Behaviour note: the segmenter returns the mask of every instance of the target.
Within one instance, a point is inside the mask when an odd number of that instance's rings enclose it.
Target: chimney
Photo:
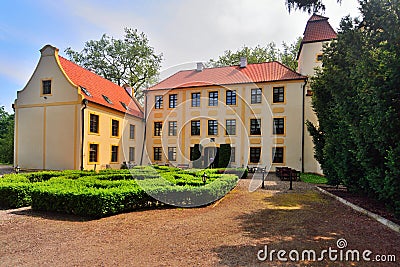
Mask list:
[[[131,97],[133,97],[134,91],[134,89],[127,84],[125,84],[122,86]]]
[[[240,60],[240,68],[245,68],[247,65],[247,58],[245,57],[241,57]]]
[[[197,65],[197,69],[195,69],[199,72],[203,71],[204,67],[204,64],[202,62],[198,62]]]

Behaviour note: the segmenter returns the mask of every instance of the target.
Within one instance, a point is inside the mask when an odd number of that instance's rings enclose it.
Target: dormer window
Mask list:
[[[42,80],[42,94],[45,95],[50,95],[51,93],[51,80]]]
[[[90,97],[92,97],[91,93],[84,87],[80,86],[82,87],[80,87],[82,92],[86,95]]]
[[[129,107],[123,102],[120,102],[123,107],[127,110],[129,111]]]
[[[112,105],[113,104],[111,100],[107,97],[108,96],[103,95],[102,96],[106,102]]]

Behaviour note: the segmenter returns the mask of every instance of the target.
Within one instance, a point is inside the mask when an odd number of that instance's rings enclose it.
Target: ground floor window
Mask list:
[[[89,162],[98,162],[98,146],[100,145],[96,144],[90,144],[89,153]]]
[[[272,153],[273,163],[284,163],[284,148],[282,147],[275,147],[273,148],[272,149]]]
[[[135,148],[133,147],[129,147],[129,162],[131,162],[135,161]]]
[[[176,161],[176,156],[177,148],[175,147],[168,147],[168,160],[172,161]]]
[[[154,154],[153,157],[154,161],[161,161],[162,159],[162,148],[160,147],[154,147],[153,150]]]
[[[250,163],[258,163],[260,162],[261,148],[259,147],[251,147],[250,150]]]
[[[111,162],[118,162],[118,146],[112,146],[111,151]]]

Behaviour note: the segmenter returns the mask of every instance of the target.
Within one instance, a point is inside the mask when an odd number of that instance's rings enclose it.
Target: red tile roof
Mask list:
[[[143,113],[137,102],[131,98],[124,88],[119,86],[108,80],[76,64],[60,56],[59,57],[59,61],[64,71],[71,81],[76,85],[85,88],[89,92],[91,96],[87,96],[83,91],[82,93],[88,101],[95,103],[138,117],[143,118]],[[107,97],[113,103],[111,104],[107,102],[103,95]],[[128,106],[129,110],[126,110],[122,103]]]
[[[306,43],[313,42],[329,40],[334,39],[338,36],[336,33],[329,23],[327,17],[325,17],[315,14],[313,14],[308,21],[304,32],[303,37],[302,43]]]
[[[291,70],[282,64],[274,61],[275,62],[269,62],[254,64],[249,64],[243,68],[239,66],[233,66],[213,68],[206,68],[201,71],[193,70],[187,70],[178,72],[166,79],[148,89],[148,90],[167,89],[182,88],[215,85],[222,85],[263,82],[277,81],[294,80],[303,80],[307,78],[304,76]]]

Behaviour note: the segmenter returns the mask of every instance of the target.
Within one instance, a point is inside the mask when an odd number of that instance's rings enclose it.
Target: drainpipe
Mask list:
[[[304,141],[305,135],[305,99],[305,95],[306,89],[307,79],[306,79],[303,86],[302,87],[303,91],[302,102],[302,137],[301,154],[302,152],[301,159],[301,172],[304,173],[304,151],[305,139]]]
[[[85,113],[84,111],[87,107],[88,100],[87,99],[83,99],[82,102],[83,108],[82,106],[81,113],[81,123],[82,121],[81,128],[81,163],[80,170],[84,170],[84,140],[85,134],[84,130],[85,122]]]
[[[144,124],[144,135],[143,139],[141,155],[140,162],[140,166],[144,165],[143,164],[143,160],[145,147],[146,142],[147,128],[147,92],[146,90],[142,90],[144,91],[144,98],[145,96],[144,105],[144,120],[143,118]]]

